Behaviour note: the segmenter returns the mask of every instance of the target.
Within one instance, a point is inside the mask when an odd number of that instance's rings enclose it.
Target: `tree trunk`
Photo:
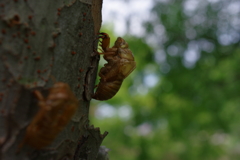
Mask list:
[[[62,1],[41,0],[37,1],[25,0],[0,0],[0,27],[1,31],[0,36],[0,136],[0,158],[5,160],[22,159],[43,159],[41,160],[55,159],[93,160],[96,159],[100,145],[107,133],[101,134],[99,129],[89,125],[88,115],[89,111],[89,105],[93,91],[97,70],[99,56],[94,51],[97,47],[97,38],[99,30],[101,26],[101,14],[102,0],[84,0]],[[18,148],[24,138],[27,127],[39,110],[38,99],[34,96],[33,91],[39,90],[46,97],[48,93],[48,89],[56,82],[63,82],[69,84],[71,89],[79,100],[79,105],[77,111],[73,116],[67,126],[59,133],[51,144],[43,149],[38,150],[28,145],[24,145],[17,154]]]

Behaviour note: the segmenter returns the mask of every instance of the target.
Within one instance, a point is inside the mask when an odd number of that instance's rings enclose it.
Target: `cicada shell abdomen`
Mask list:
[[[100,82],[96,91],[95,95],[93,97],[94,99],[101,100],[107,100],[111,98],[115,95],[116,95],[116,94],[120,88],[122,84],[122,80],[114,80],[116,81],[106,82]]]

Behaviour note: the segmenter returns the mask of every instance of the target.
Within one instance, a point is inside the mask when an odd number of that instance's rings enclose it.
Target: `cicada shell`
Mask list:
[[[50,90],[47,98],[44,98],[39,91],[34,91],[35,95],[39,101],[38,105],[39,105],[40,109],[39,110],[27,128],[26,131],[25,137],[22,144],[18,147],[21,148],[23,144],[27,144],[32,147],[36,149],[41,149],[49,145],[68,123],[75,112],[78,106],[78,100],[72,92],[68,84],[59,82],[54,84],[54,85]]]
[[[96,91],[94,95],[93,96],[94,99],[101,100],[106,100],[111,98],[117,93],[120,88],[123,81],[136,67],[136,62],[134,61],[134,57],[131,51],[128,47],[128,43],[122,38],[118,37],[113,47],[109,48],[110,41],[110,37],[105,33],[100,33],[100,38],[102,38],[102,40],[100,45],[102,49],[103,53],[99,53],[104,55],[103,58],[109,63],[107,63],[101,68],[99,72],[100,80]]]

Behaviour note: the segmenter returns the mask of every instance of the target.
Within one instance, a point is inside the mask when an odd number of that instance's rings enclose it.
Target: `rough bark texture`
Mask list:
[[[88,114],[91,97],[96,76],[98,61],[99,57],[93,53],[97,46],[96,38],[101,25],[101,14],[102,0],[60,0],[56,1],[46,0],[1,0],[0,3],[0,103],[0,158],[5,160],[22,159],[57,159],[92,160],[96,159],[101,142],[107,133],[101,134],[99,129],[89,125]],[[18,154],[16,154],[18,146],[22,141],[25,134],[26,128],[31,121],[38,110],[37,100],[31,91],[40,90],[46,97],[48,90],[56,81],[68,83],[79,100],[79,107],[72,119],[62,132],[59,133],[51,145],[41,150],[37,150],[25,144]]]

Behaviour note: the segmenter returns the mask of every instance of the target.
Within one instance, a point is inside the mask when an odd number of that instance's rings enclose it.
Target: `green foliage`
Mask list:
[[[195,9],[189,11],[184,7],[188,1],[172,1],[165,2],[156,1],[151,13],[157,15],[145,23],[147,34],[141,38],[128,35],[124,38],[128,43],[135,56],[137,64],[137,68],[124,82],[118,94],[112,99],[104,103],[98,105],[108,104],[114,106],[114,114],[109,117],[98,117],[97,111],[97,107],[93,107],[92,121],[104,130],[108,130],[109,134],[104,141],[104,145],[111,149],[110,154],[110,159],[139,160],[200,160],[205,159],[209,160],[224,159],[237,160],[240,155],[239,149],[239,136],[240,132],[239,128],[240,118],[238,114],[240,110],[240,100],[239,96],[240,86],[239,80],[240,76],[240,65],[239,28],[233,27],[231,19],[225,18],[230,17],[234,18],[234,15],[224,11],[225,2],[221,1],[211,2],[205,1],[201,1]],[[156,26],[162,25],[165,31],[161,36],[156,33]],[[151,43],[146,38],[151,35],[155,37],[155,41]],[[148,84],[152,82],[150,76],[155,77],[156,83],[152,86]],[[232,32],[238,33],[238,40],[233,38]],[[123,106],[130,109],[125,112],[120,112]],[[230,37],[230,41],[223,38],[227,33]],[[195,60],[188,59],[194,52]],[[224,24],[227,26],[225,31],[220,24]],[[162,55],[166,59],[159,60]],[[130,111],[129,116],[123,114]],[[225,12],[225,17],[220,17]]]

